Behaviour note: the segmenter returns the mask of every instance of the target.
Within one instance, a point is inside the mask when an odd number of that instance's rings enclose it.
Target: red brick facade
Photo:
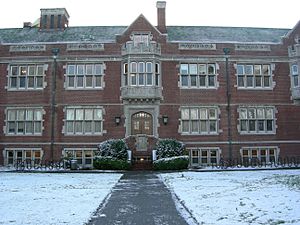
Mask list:
[[[298,37],[300,33],[300,24],[286,33],[281,41],[247,41],[233,40],[216,41],[213,37],[209,40],[196,40],[185,37],[180,40],[170,40],[172,35],[167,32],[174,28],[165,27],[165,4],[161,1],[158,5],[158,22],[158,29],[149,23],[142,14],[128,27],[123,29],[122,33],[115,35],[114,40],[95,40],[88,34],[77,34],[78,37],[86,35],[89,40],[81,40],[61,39],[65,32],[71,32],[72,27],[64,30],[50,29],[48,25],[46,30],[33,28],[2,30],[0,36],[10,31],[27,32],[27,29],[37,30],[38,35],[48,35],[51,39],[26,41],[12,36],[12,40],[0,41],[0,128],[0,164],[8,164],[8,151],[19,151],[33,149],[40,149],[45,160],[60,160],[65,149],[96,149],[99,142],[112,138],[124,138],[133,135],[134,125],[131,120],[134,113],[143,112],[150,114],[152,119],[150,136],[157,138],[175,138],[184,142],[189,149],[218,149],[218,160],[222,157],[229,158],[229,142],[232,147],[232,157],[241,159],[242,149],[254,149],[275,148],[277,156],[300,156],[300,101],[299,86],[292,87],[291,64],[299,65],[300,50]],[[146,85],[141,87],[142,97],[135,94],[134,85],[127,89],[123,76],[125,63],[138,62],[155,62],[159,63],[158,95],[145,91]],[[97,107],[102,109],[102,134],[66,134],[66,109],[70,108]],[[199,113],[202,107],[217,107],[216,132],[212,134],[183,134],[183,119],[180,111],[184,108],[197,108]],[[104,64],[104,70],[101,88],[75,88],[71,90],[67,88],[67,64]],[[240,128],[240,107],[274,107],[271,132],[241,133]],[[216,65],[216,78],[214,88],[184,88],[181,82],[181,64],[207,64],[209,63]],[[45,69],[43,88],[38,90],[11,88],[10,84],[11,66],[29,65],[43,64]],[[248,65],[269,65],[272,72],[269,88],[239,88],[237,84],[237,64]],[[27,126],[16,123],[17,128],[12,127],[9,132],[8,123],[8,110],[39,107],[43,109],[41,134],[28,135],[18,126]],[[150,35],[154,48],[143,51],[141,47],[130,49],[130,44],[136,47],[134,41],[134,35]],[[54,123],[51,123],[52,90],[54,73],[56,73],[55,110]],[[223,48],[229,48],[228,63],[229,81],[226,77],[226,60]],[[55,47],[59,49],[56,69],[52,51]],[[31,51],[32,45],[40,45],[46,49]],[[228,123],[228,97],[230,97],[230,125]],[[54,124],[54,138],[51,141],[51,128]],[[68,15],[64,15],[62,23],[67,24]],[[120,125],[115,122],[116,116],[121,118]],[[74,43],[85,47],[76,46],[72,50],[70,45]],[[100,48],[86,46],[99,43]],[[163,116],[167,116],[168,122],[163,124]],[[21,85],[21,78],[17,78],[17,85]],[[295,95],[291,95],[294,89],[299,91]],[[149,91],[156,81],[154,77]],[[201,159],[193,161],[201,165]],[[260,119],[256,119],[256,130]],[[130,74],[129,81],[134,83]],[[155,74],[153,65],[151,74]],[[226,84],[230,82],[228,91]],[[231,138],[228,134],[230,128]],[[16,159],[16,155],[11,156]]]

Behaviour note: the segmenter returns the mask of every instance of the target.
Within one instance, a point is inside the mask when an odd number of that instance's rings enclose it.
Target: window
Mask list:
[[[33,108],[19,109],[11,108],[6,110],[6,134],[11,135],[40,135],[42,134],[43,110],[40,108]]]
[[[216,79],[216,64],[213,63],[209,64],[198,64],[194,63],[186,64],[181,64],[180,67],[180,84],[182,88],[216,88],[217,84]]]
[[[66,76],[66,85],[67,89],[83,89],[83,88],[87,89],[102,88],[103,86],[104,64],[69,64],[67,65]]]
[[[181,133],[184,134],[193,134],[197,135],[208,134],[217,134],[218,132],[218,108],[216,107],[191,107],[187,108],[183,107],[182,109],[181,107]]]
[[[45,75],[44,65],[36,65],[32,64],[34,65],[11,65],[10,67],[8,79],[8,89],[11,90],[28,90],[43,89],[44,85],[44,73]]]
[[[279,149],[276,147],[245,147],[240,150],[241,155],[243,164],[244,163],[277,163],[278,158],[279,154]]]
[[[18,149],[20,148],[16,149],[5,149],[5,164],[8,165],[14,165],[17,163],[24,162],[26,167],[27,164],[28,165],[35,165],[40,164],[43,156],[43,151],[40,149],[22,148]]]
[[[298,66],[299,65],[295,64],[294,65],[293,64],[291,68],[292,80],[292,87],[298,87],[300,86],[299,83],[299,77]]]
[[[54,29],[54,15],[51,15],[50,18],[50,29]]]
[[[58,15],[57,20],[57,28],[62,28],[62,15]]]
[[[257,64],[253,65],[243,64],[238,64],[237,67],[237,86],[240,88],[268,88],[272,87],[272,81],[271,66],[268,64]]]
[[[79,108],[67,107],[65,111],[65,134],[70,135],[78,135],[76,134],[83,135],[81,134],[87,135],[102,134],[102,129],[103,123],[102,125],[103,120],[102,115],[102,108],[94,107],[85,107]]]
[[[137,46],[142,44],[148,46],[150,41],[150,37],[149,39],[150,35],[148,34],[134,34],[133,36],[133,40],[132,38],[134,46]]]
[[[239,125],[240,133],[252,133],[261,134],[259,133],[266,134],[270,133],[274,134],[275,132],[275,111],[274,107],[240,107],[239,110]]]
[[[91,148],[81,148],[77,149],[64,149],[63,154],[64,157],[69,158],[76,159],[79,166],[85,168],[91,168],[93,165],[93,159],[96,154],[94,153],[98,150],[97,149]]]
[[[160,70],[159,63],[156,63],[148,61],[140,61],[138,62],[130,62],[130,64],[126,63],[123,64],[123,76],[124,80],[123,84],[126,86],[159,86],[159,80]]]
[[[220,159],[220,149],[216,148],[195,148],[191,149],[190,150],[191,165],[207,165],[218,164]]]

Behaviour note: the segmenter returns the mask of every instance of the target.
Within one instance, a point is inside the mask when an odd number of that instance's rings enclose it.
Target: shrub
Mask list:
[[[99,144],[98,149],[100,151],[96,152],[97,157],[98,156],[105,157],[110,157],[113,159],[123,160],[126,161],[128,157],[128,153],[127,152],[129,149],[126,143],[123,139],[109,139]]]
[[[174,139],[160,139],[156,144],[155,148],[156,152],[157,159],[172,157],[178,156],[182,156],[184,153],[184,151],[185,147],[183,143],[178,141]]]
[[[159,159],[153,162],[154,171],[155,170],[178,170],[187,169],[189,164],[189,157],[187,156],[177,156],[175,157],[165,158]]]
[[[108,170],[127,170],[131,168],[131,164],[125,160],[114,159],[110,157],[97,157],[94,159],[93,166],[95,169]]]

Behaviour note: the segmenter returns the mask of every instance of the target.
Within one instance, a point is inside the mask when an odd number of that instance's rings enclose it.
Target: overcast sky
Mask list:
[[[223,26],[246,27],[293,28],[300,19],[300,0],[203,0],[167,0],[166,13],[166,25],[208,26]],[[129,25],[142,13],[153,25],[157,25],[156,4],[156,0],[53,0],[2,0],[1,4],[0,23],[0,28],[11,28],[22,27],[24,21],[33,22],[40,16],[40,8],[56,8],[65,7],[70,15],[69,26],[92,26]]]

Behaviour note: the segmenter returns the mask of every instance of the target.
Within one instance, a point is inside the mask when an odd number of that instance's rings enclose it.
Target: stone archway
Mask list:
[[[141,111],[136,113],[131,116],[131,134],[134,135],[153,135],[153,118],[151,114]]]

